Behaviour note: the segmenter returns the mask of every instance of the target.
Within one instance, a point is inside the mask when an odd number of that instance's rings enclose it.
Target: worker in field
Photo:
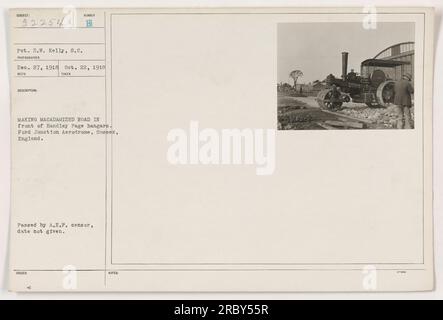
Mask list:
[[[407,72],[400,80],[396,81],[394,88],[395,95],[394,99],[394,103],[396,107],[397,115],[397,129],[409,129],[413,128],[413,123],[411,115],[412,101],[412,95],[414,91],[411,81],[412,81],[412,75]]]

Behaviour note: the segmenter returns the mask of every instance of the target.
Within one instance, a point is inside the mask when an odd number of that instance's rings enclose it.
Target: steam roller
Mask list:
[[[390,75],[396,75],[396,67],[410,63],[405,61],[399,61],[379,59],[370,59],[366,60],[361,63],[361,73],[357,74],[352,70],[348,74],[348,60],[349,54],[346,52],[342,52],[342,74],[340,78],[336,77],[331,74],[326,77],[326,88],[320,91],[317,96],[316,100],[320,108],[333,110],[340,109],[346,103],[350,102],[359,103],[363,103],[370,107],[387,107],[393,103],[395,95],[394,87],[395,81]]]

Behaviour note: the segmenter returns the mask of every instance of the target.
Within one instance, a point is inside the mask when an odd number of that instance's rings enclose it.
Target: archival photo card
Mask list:
[[[11,155],[11,208],[9,284],[12,291],[153,291],[172,292],[419,291],[433,290],[432,187],[432,118],[434,13],[430,8],[208,8],[179,9],[73,8],[19,9],[10,10]]]

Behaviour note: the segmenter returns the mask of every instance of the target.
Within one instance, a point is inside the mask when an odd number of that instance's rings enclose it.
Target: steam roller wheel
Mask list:
[[[377,89],[376,95],[376,99],[378,104],[383,107],[387,107],[394,102],[394,98],[395,94],[394,89],[395,82],[391,80],[389,80],[380,84]]]
[[[332,101],[332,89],[324,89],[319,92],[316,99],[318,104],[321,109],[336,109],[340,108],[343,104],[343,102],[339,101]]]

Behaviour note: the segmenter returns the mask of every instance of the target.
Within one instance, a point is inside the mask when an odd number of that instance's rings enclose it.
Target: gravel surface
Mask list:
[[[395,128],[397,115],[396,113],[395,106],[391,106],[386,108],[371,108],[367,107],[361,108],[344,108],[337,112],[343,114],[357,118],[371,121],[375,126],[377,128],[385,128],[389,129],[391,128]],[[414,111],[412,107],[411,111],[412,119],[414,119]]]
[[[323,129],[316,123],[328,120],[338,120],[333,115],[322,112],[317,103],[314,97],[293,97],[279,94],[278,99],[278,130]],[[344,104],[342,109],[334,112],[339,114],[347,115],[356,119],[360,119],[372,122],[366,125],[367,128],[376,129],[392,129],[396,127],[396,122],[397,116],[395,108],[393,105],[386,108],[370,108],[364,104],[351,102]],[[412,120],[414,120],[414,110],[412,107],[411,112]]]

